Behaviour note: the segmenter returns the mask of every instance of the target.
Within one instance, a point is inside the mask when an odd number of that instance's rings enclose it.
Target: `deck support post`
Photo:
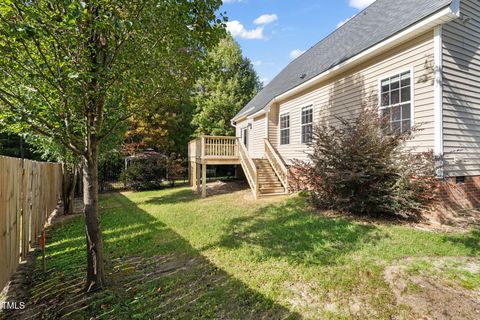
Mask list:
[[[202,165],[202,198],[205,198],[206,196],[206,182],[207,166],[205,162],[203,162]]]
[[[195,187],[196,183],[196,163],[192,161],[189,161],[189,184],[191,188]]]
[[[201,168],[200,163],[196,162],[195,164],[196,170],[196,179],[197,193],[200,194],[201,190],[201,184],[200,186],[201,180],[201,176],[200,178],[201,172]]]

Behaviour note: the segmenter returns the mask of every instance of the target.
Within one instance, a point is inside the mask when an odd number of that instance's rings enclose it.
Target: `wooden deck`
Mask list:
[[[234,137],[218,136],[203,136],[194,140],[189,143],[189,161],[201,164],[220,165],[231,165],[240,164],[238,138]]]
[[[239,138],[222,136],[203,136],[194,140],[189,143],[189,177],[190,185],[197,188],[197,192],[203,196],[201,197],[206,197],[206,172],[207,165],[241,165],[251,189],[254,197],[277,195],[288,193],[288,170],[280,156],[267,139],[265,141],[265,157],[262,159],[254,159],[250,158],[248,151]]]

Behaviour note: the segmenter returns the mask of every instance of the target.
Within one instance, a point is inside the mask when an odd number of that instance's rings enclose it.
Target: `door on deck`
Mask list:
[[[248,151],[249,147],[249,131],[248,126],[241,130],[241,135],[242,141]]]

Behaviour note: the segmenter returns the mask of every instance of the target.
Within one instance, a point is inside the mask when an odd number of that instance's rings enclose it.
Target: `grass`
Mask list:
[[[420,258],[409,262],[407,270],[409,274],[433,277],[452,287],[462,287],[471,290],[480,290],[480,272],[469,268],[469,262],[462,259],[447,259],[443,261],[430,261],[424,258]]]
[[[407,226],[391,225],[371,225],[338,218],[330,218],[309,210],[304,198],[298,197],[253,202],[243,198],[247,193],[243,192],[198,199],[186,187],[159,191],[105,195],[101,200],[102,223],[110,285],[102,292],[86,296],[82,293],[85,255],[82,219],[76,218],[48,232],[47,261],[48,275],[42,275],[39,262],[29,285],[29,312],[37,317],[79,319],[90,317],[124,319],[170,318],[181,319],[251,319],[291,319],[410,318],[414,313],[409,307],[395,304],[395,296],[384,279],[384,269],[396,261],[408,257],[428,260],[439,257],[480,257],[480,232],[475,230],[462,234],[448,234],[419,231]],[[466,279],[465,287],[478,288],[479,274],[471,273],[460,278]],[[429,266],[420,264],[411,272],[428,272]]]

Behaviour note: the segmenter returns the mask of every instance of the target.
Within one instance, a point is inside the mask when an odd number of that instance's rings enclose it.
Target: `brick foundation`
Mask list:
[[[438,198],[438,204],[448,209],[456,210],[465,209],[471,209],[480,207],[480,176],[469,176],[464,178],[464,181],[457,181],[457,178],[446,178],[439,183]]]
[[[466,176],[463,181],[457,181],[457,177],[446,178],[439,181],[439,186],[437,192],[437,200],[432,206],[431,210],[439,210],[444,212],[449,211],[449,212],[472,209],[480,209],[480,176]],[[308,188],[301,177],[298,175],[298,171],[295,167],[290,167],[289,170],[290,177],[289,182],[289,187],[290,191],[297,191],[303,189]]]

